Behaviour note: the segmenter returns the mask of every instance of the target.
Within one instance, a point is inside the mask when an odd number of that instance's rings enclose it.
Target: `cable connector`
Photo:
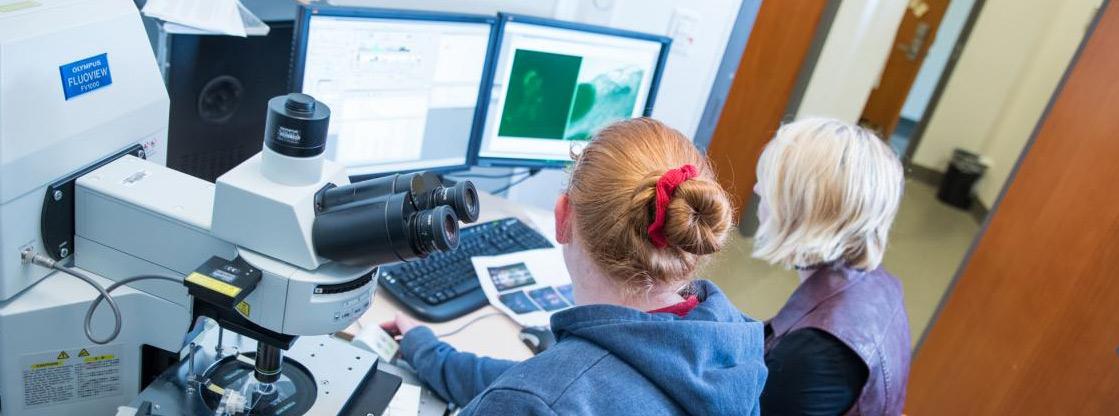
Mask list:
[[[21,251],[21,262],[24,264],[33,264],[50,269],[56,269],[57,265],[57,261],[47,256],[40,254],[31,248],[26,248]]]

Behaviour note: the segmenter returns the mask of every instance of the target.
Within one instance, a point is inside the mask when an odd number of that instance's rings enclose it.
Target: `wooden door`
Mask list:
[[[923,343],[918,348],[911,373],[906,413],[911,416],[942,415],[1119,415],[1119,189],[1116,184],[1119,177],[1119,116],[1119,6],[1110,1],[1104,8],[1034,136],[1009,185]]]
[[[811,48],[821,19],[829,4],[829,0],[768,0],[762,2],[739,66],[708,149],[708,155],[717,171],[720,183],[732,196],[736,208],[744,207],[752,194],[756,162],[764,146],[772,137],[779,126],[805,60]]]
[[[877,132],[883,140],[888,140],[899,120],[901,111],[932,43],[949,4],[949,0],[912,0],[899,26],[894,42],[895,46],[891,52],[879,80],[878,84],[869,97],[860,119],[860,124]]]

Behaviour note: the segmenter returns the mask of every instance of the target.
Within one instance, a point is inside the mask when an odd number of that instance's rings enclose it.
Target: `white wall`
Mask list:
[[[988,0],[983,9],[913,158],[914,164],[944,172],[953,149],[959,147],[982,154],[990,160],[991,168],[979,185],[980,200],[986,207],[992,205],[1047,103],[1085,32],[1089,19],[1101,0],[1069,0],[1062,2],[1047,0]]]
[[[814,116],[828,116],[851,122],[857,122],[871,92],[876,86],[893,45],[896,32],[908,4],[907,0],[844,0],[840,5],[822,49],[797,113],[798,118]]]
[[[935,40],[930,47],[923,63],[906,99],[905,103],[901,112],[901,116],[910,120],[919,121],[926,110],[932,95],[943,73],[956,43],[977,0],[951,0],[936,34]]]
[[[1055,14],[1055,18],[1042,41],[1038,46],[1020,79],[1017,88],[1010,98],[981,153],[989,156],[991,165],[985,177],[977,186],[978,198],[988,207],[993,206],[1033,131],[1040,119],[1086,32],[1087,26],[1101,0],[1066,0]]]
[[[931,117],[913,158],[915,164],[943,172],[954,148],[958,147],[977,152],[981,150],[1010,93],[1014,89],[1032,51],[1040,42],[1045,29],[1059,4],[1050,0],[988,0],[982,11],[934,113]]]

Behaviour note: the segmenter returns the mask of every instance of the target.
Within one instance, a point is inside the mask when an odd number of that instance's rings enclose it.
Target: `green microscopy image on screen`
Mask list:
[[[634,65],[601,59],[519,49],[514,54],[508,89],[498,133],[500,136],[563,140],[588,140],[600,129],[611,123],[632,117],[645,71]]]
[[[582,66],[573,104],[565,131],[565,140],[589,140],[599,129],[616,121],[627,119],[632,117],[638,94],[644,74],[642,70],[630,65],[585,59]]]
[[[582,57],[519,49],[515,51],[504,107],[498,133],[502,136],[524,137],[561,140],[565,138],[565,133],[580,69]]]

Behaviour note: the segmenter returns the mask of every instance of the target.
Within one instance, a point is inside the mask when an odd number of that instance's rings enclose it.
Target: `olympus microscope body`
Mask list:
[[[312,374],[312,383],[332,387],[306,390],[308,414],[337,413],[375,362],[375,355],[328,337],[345,328],[369,308],[376,285],[375,265],[455,247],[458,217],[445,206],[416,207],[411,193],[401,193],[395,180],[386,183],[396,195],[371,205],[360,205],[361,189],[350,185],[343,166],[324,159],[300,140],[325,140],[326,120],[314,121],[326,107],[307,96],[273,99],[268,110],[300,115],[298,127],[269,122],[265,150],[210,183],[165,167],[168,97],[134,3],[127,0],[41,0],[0,16],[0,415],[110,414],[140,397],[190,401],[191,387],[180,380],[183,370],[201,374],[205,368],[193,368],[195,351],[206,348],[216,366],[223,353],[213,340],[227,334],[226,358],[234,358],[255,344],[291,353],[292,362]],[[83,281],[27,260],[29,252],[90,274],[103,287],[136,276],[165,276],[186,281],[140,280],[111,292],[123,316],[118,336],[104,344],[87,338],[82,318],[99,293]],[[416,231],[404,237],[440,237],[422,248],[399,241],[406,232],[383,225],[392,207],[394,220],[403,214]],[[88,330],[99,337],[112,332],[114,318],[102,301]],[[393,240],[392,247],[370,250],[373,241]],[[327,201],[342,201],[337,210],[324,212],[324,194]],[[240,272],[252,277],[247,287],[232,275]],[[191,406],[164,403],[169,414]],[[181,397],[168,397],[181,386],[188,391]],[[144,386],[165,394],[141,395]]]

